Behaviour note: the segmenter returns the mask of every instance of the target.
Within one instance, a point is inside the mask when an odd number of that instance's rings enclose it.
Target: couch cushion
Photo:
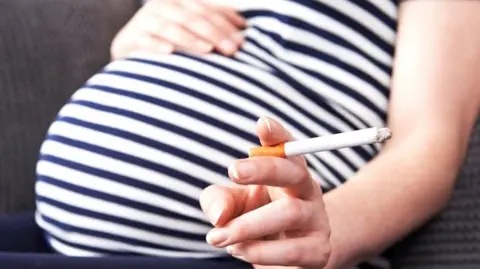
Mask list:
[[[116,32],[123,26],[139,7],[140,1],[132,0],[0,0],[0,213],[20,211],[34,208],[34,195],[33,186],[38,151],[47,129],[61,106],[78,87],[90,76],[109,61],[109,45]]]
[[[389,254],[394,262],[393,269],[414,269],[418,268],[439,269],[461,269],[480,268],[480,119],[479,117],[470,140],[469,149],[463,166],[458,175],[458,181],[450,202],[446,208],[432,220],[391,250]]]

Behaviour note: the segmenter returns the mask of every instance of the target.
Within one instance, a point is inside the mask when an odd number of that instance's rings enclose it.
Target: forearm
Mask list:
[[[331,240],[333,247],[333,253],[328,268],[346,268],[380,253],[423,223],[442,208],[448,200],[455,181],[455,177],[465,148],[464,142],[453,134],[437,136],[424,129],[400,144],[386,148],[384,152],[364,168],[345,185],[325,195],[325,200],[332,230]]]
[[[381,252],[427,220],[440,210],[449,199],[459,167],[463,158],[471,129],[478,114],[480,95],[480,79],[478,71],[480,60],[480,1],[412,1],[405,3],[399,17],[400,21],[388,124],[393,131],[393,138],[377,157],[362,169],[345,185],[325,195],[325,199],[332,228],[333,253],[329,268],[342,268]]]

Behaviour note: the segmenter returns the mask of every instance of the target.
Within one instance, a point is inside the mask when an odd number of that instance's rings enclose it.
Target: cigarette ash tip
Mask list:
[[[392,133],[390,129],[388,128],[378,128],[377,135],[377,142],[382,143],[388,140],[392,137]]]

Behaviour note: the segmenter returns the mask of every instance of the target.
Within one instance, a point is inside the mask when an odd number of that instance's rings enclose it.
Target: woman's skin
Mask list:
[[[234,188],[211,186],[205,189],[200,200],[203,210],[216,227],[207,235],[207,241],[217,247],[226,247],[235,256],[253,264],[255,268],[287,266],[302,268],[347,268],[377,255],[424,223],[443,208],[449,199],[455,183],[456,175],[464,157],[468,140],[480,108],[480,1],[463,0],[447,1],[425,0],[414,0],[401,3],[396,50],[387,125],[394,134],[378,155],[342,186],[323,195],[318,186],[308,173],[303,158],[282,159],[273,157],[258,157],[236,161],[229,168],[229,177],[239,185]],[[144,11],[136,16],[114,42],[111,54],[124,55],[135,49],[156,50],[155,42],[170,44],[173,48],[166,53],[177,49],[198,52],[198,48],[192,48],[180,38],[173,43],[165,40],[160,27],[147,35],[152,36],[150,46],[138,47],[134,40],[141,36],[135,32],[146,21],[139,18],[148,11]],[[270,118],[261,118],[258,124],[257,134],[264,145],[272,145],[292,139],[281,123]],[[218,41],[211,41],[212,48],[221,51]],[[194,32],[181,27],[173,27],[178,31],[187,31],[195,37]],[[163,0],[158,0],[151,8],[161,8]],[[203,9],[221,14],[215,6]],[[236,33],[232,23],[228,33],[224,37]],[[179,1],[164,1],[180,7]],[[233,53],[224,51],[226,55]]]
[[[215,51],[227,56],[237,51],[243,40],[240,30],[246,26],[246,21],[232,8],[209,3],[201,0],[151,0],[145,4],[116,36],[111,47],[111,55],[114,60],[126,57],[131,51],[142,50],[159,53],[170,53],[174,51],[185,51],[202,54]]]

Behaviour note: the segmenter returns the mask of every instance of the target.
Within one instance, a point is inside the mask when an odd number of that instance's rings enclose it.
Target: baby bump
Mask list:
[[[211,184],[230,184],[227,174],[227,166],[236,158],[245,157],[247,149],[256,143],[255,124],[258,115],[246,111],[242,106],[246,100],[232,87],[232,77],[214,78],[213,73],[218,68],[187,57],[172,56],[154,60],[140,58],[112,63],[85,84],[60,111],[43,144],[37,168],[38,179],[36,187],[38,212],[36,221],[47,233],[47,238],[54,249],[65,254],[78,255],[92,255],[116,253],[196,257],[218,256],[219,252],[205,243],[205,235],[211,228],[199,206],[198,199],[202,189]]]

